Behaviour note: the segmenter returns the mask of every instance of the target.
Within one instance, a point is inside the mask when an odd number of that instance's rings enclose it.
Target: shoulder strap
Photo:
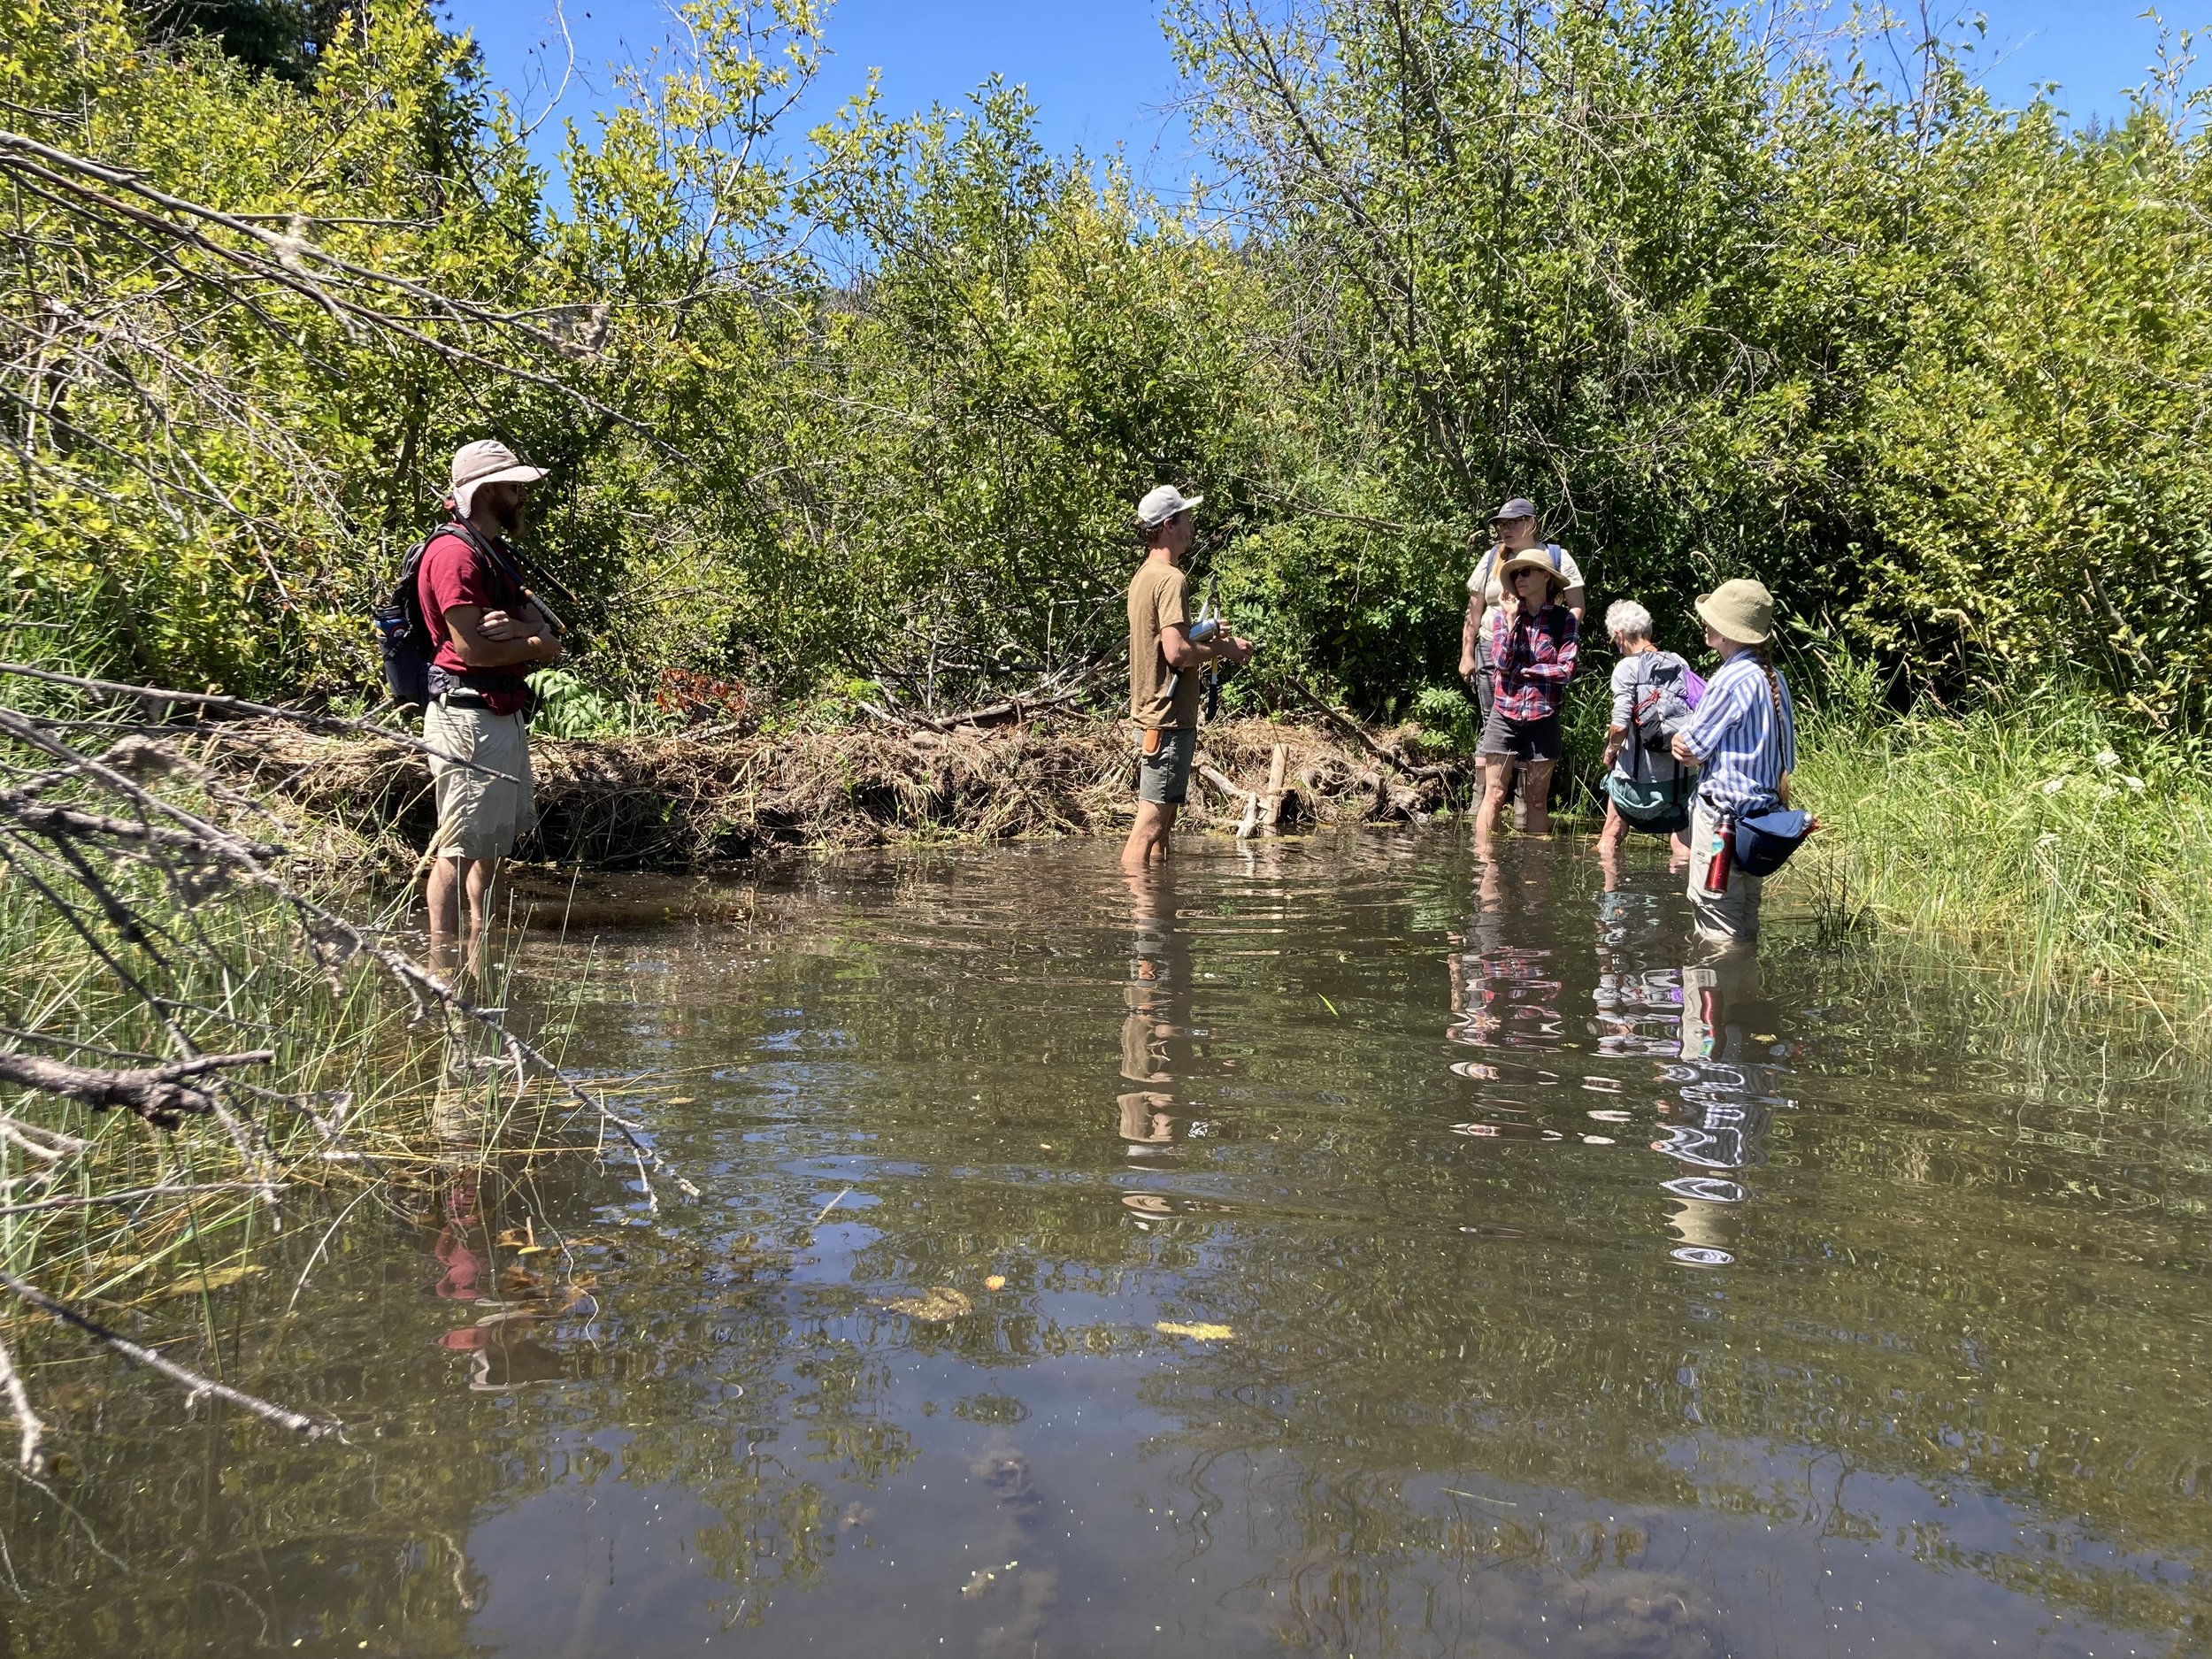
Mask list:
[[[1547,543],[1547,549],[1555,573],[1563,574],[1563,549],[1556,543]]]
[[[419,558],[439,537],[450,534],[460,540],[480,557],[485,558],[495,567],[519,595],[527,596],[529,589],[517,562],[463,519],[454,517],[431,533],[411,557],[419,565]]]

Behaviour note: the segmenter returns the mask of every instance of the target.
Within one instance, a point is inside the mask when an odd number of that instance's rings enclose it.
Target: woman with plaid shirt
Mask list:
[[[1565,685],[1574,672],[1578,648],[1577,618],[1560,601],[1564,583],[1540,549],[1507,560],[1501,573],[1505,590],[1504,603],[1486,618],[1496,693],[1478,747],[1486,776],[1476,826],[1477,853],[1488,851],[1504,805],[1507,786],[1516,765],[1522,767],[1521,798],[1528,803],[1527,833],[1540,836],[1548,831],[1548,804],[1552,772],[1562,753],[1561,710]]]

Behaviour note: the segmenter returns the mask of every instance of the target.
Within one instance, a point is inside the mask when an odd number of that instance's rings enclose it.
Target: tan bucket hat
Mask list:
[[[1503,560],[1499,566],[1499,575],[1502,580],[1525,569],[1538,569],[1555,578],[1562,578],[1563,572],[1554,563],[1548,550],[1543,548],[1533,548],[1522,550]]]
[[[459,516],[468,516],[475,489],[482,484],[495,482],[536,483],[547,475],[544,469],[523,464],[510,448],[496,440],[482,440],[465,444],[453,455],[450,473],[450,494]]]
[[[1768,642],[1773,635],[1774,602],[1765,585],[1750,579],[1735,579],[1721,583],[1713,592],[1695,601],[1696,614],[1723,637],[1739,644],[1757,645]]]

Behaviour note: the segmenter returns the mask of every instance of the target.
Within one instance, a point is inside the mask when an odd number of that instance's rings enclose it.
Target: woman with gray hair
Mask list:
[[[1621,657],[1612,672],[1613,710],[1604,752],[1609,811],[1599,841],[1600,856],[1609,884],[1617,879],[1619,858],[1632,828],[1669,835],[1670,870],[1682,869],[1688,862],[1688,806],[1693,789],[1685,767],[1668,749],[1671,738],[1689,722],[1698,687],[1684,658],[1655,645],[1651,614],[1643,604],[1625,600],[1612,603],[1605,616],[1606,632]]]

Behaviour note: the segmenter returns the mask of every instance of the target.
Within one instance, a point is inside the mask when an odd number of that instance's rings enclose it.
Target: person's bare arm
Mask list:
[[[1218,660],[1235,665],[1248,660],[1254,649],[1249,641],[1233,636],[1196,643],[1189,639],[1187,625],[1176,625],[1162,629],[1159,638],[1160,649],[1170,667],[1179,671]]]
[[[1584,620],[1586,609],[1586,595],[1585,588],[1578,585],[1567,589],[1563,595],[1563,603],[1576,618],[1578,628]]]
[[[1463,680],[1472,674],[1476,667],[1476,642],[1484,609],[1483,595],[1471,591],[1463,621],[1460,674]]]
[[[451,607],[443,613],[457,653],[470,669],[488,669],[557,661],[562,654],[560,642],[544,625],[534,607],[526,607],[524,618],[509,617],[506,613],[473,605]]]
[[[483,638],[495,641],[514,640],[534,634],[557,639],[563,632],[558,623],[534,595],[526,598],[518,611],[514,614],[499,608],[485,609],[477,628]]]

